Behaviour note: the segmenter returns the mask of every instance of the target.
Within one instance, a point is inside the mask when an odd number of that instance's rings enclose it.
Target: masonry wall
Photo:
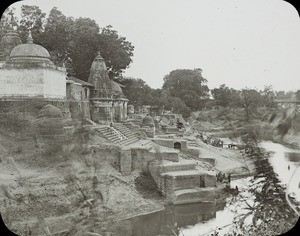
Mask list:
[[[43,97],[44,93],[44,85],[45,81],[44,80],[43,69],[17,69],[19,70],[13,69],[0,69],[0,97],[14,96],[16,97],[21,96],[21,97],[25,96],[30,97]]]
[[[66,98],[66,73],[61,71],[52,69],[47,69],[47,68],[42,70],[45,84],[44,82],[44,97],[47,98],[62,98],[60,99]]]
[[[132,169],[135,170],[137,169],[143,171],[148,171],[148,166],[149,162],[156,159],[156,158],[155,154],[146,149],[141,149],[135,148],[137,149],[131,149],[132,163]]]
[[[160,166],[159,166],[157,161],[154,161],[149,164],[149,171],[158,188],[158,189],[167,199],[171,200],[175,198],[174,193],[174,181],[172,177],[168,176],[163,176],[161,175]]]
[[[101,162],[105,162],[109,163],[113,166],[120,170],[120,159],[122,154],[121,150],[114,146],[110,146],[104,145],[106,146],[93,146],[92,149],[92,156],[93,158],[97,158],[100,162],[101,165]]]
[[[0,97],[35,97],[52,98],[61,99],[66,98],[66,85],[65,72],[57,70],[46,68],[31,68],[29,69],[0,69]]]
[[[181,148],[182,150],[186,150],[187,148],[187,142],[184,140],[168,139],[155,139],[151,140],[158,144],[166,147],[173,148],[174,148],[174,143],[177,142],[181,143]]]
[[[21,112],[27,114],[31,116],[36,116],[41,108],[48,104],[54,105],[62,111],[63,117],[65,119],[78,119],[85,118],[90,119],[90,111],[89,102],[78,102],[62,100],[56,100],[36,98],[20,100],[14,100],[11,98],[9,99],[0,99],[0,113],[13,112]]]

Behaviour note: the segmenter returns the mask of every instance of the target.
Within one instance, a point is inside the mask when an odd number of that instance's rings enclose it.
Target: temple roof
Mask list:
[[[73,76],[67,76],[67,80],[73,81],[82,85],[85,86],[93,87],[93,85],[92,84],[85,81],[79,79]]]
[[[148,114],[142,119],[142,123],[141,126],[148,126],[153,127],[154,125],[154,121],[152,117]]]
[[[43,62],[50,63],[50,55],[48,51],[43,47],[41,45],[35,44],[33,42],[32,36],[30,31],[27,39],[27,43],[18,45],[19,46],[14,47],[10,54],[9,61],[12,62]]]

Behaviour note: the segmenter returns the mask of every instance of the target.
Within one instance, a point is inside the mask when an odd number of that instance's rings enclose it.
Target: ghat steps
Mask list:
[[[126,146],[136,142],[139,140],[135,134],[131,132],[132,131],[125,126],[125,125],[119,123],[115,123],[111,125],[113,126],[99,126],[98,129],[105,138],[117,144],[124,146]]]

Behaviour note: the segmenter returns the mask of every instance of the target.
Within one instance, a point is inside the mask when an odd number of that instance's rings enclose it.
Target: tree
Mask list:
[[[28,29],[32,31],[32,35],[35,41],[35,43],[39,44],[41,43],[39,39],[40,35],[43,31],[43,25],[46,14],[42,12],[40,8],[37,6],[22,5],[21,10],[21,17],[20,24],[18,30],[20,35],[21,41],[26,42],[27,37],[28,33]]]
[[[93,61],[96,56],[98,48],[97,43],[97,36],[99,33],[99,27],[97,23],[93,20],[89,18],[81,18],[75,19],[74,28],[71,34],[72,40],[70,43],[70,56],[72,59],[72,63],[74,70],[76,76],[81,79],[87,81],[90,72],[90,68]]]
[[[287,188],[283,186],[269,161],[268,154],[263,151],[257,144],[259,144],[254,135],[249,138],[250,135],[247,135],[248,139],[244,139],[246,144],[251,151],[248,155],[252,159],[255,166],[256,172],[250,181],[249,189],[240,192],[236,198],[239,202],[243,203],[245,207],[239,213],[235,220],[235,221],[239,223],[234,226],[240,234],[239,235],[280,235],[290,230],[295,224],[298,219],[298,215],[292,209],[287,200],[285,192]],[[238,234],[229,234],[227,235],[236,235]]]
[[[295,94],[298,101],[299,100],[300,102],[300,89],[298,90],[297,90]]]
[[[200,69],[191,70],[183,69],[180,69],[169,72],[171,73],[167,75],[164,78],[163,90],[170,92],[171,96],[180,98],[183,101],[191,108],[194,110],[201,108],[202,100],[208,98],[208,94],[209,90],[206,84],[207,80],[203,78],[201,74],[202,70]]]
[[[257,109],[262,103],[261,94],[257,91],[253,89],[249,89],[245,88],[247,89],[242,89],[240,96],[240,101],[241,105],[244,109],[245,115],[245,121],[249,122],[251,118],[255,118],[256,117]]]
[[[265,86],[264,89],[265,90],[260,91],[262,97],[263,105],[270,108],[273,107],[275,107],[275,102],[274,97],[275,99],[275,94],[273,90],[272,91],[272,87],[270,84],[269,86]]]
[[[119,77],[132,61],[133,52],[134,48],[130,42],[124,37],[119,36],[117,31],[112,29],[112,26],[106,26],[100,31],[99,25],[93,20],[89,18],[82,18],[74,19],[71,17],[67,17],[59,10],[55,7],[51,10],[49,16],[45,18],[46,15],[36,6],[23,5],[21,8],[21,19],[18,28],[22,41],[25,42],[28,34],[28,30],[31,29],[33,37],[35,43],[39,44],[44,47],[49,51],[51,58],[56,65],[61,66],[65,64],[69,73],[83,80],[87,81],[89,74],[91,65],[99,49],[107,65],[109,76],[113,78]],[[5,34],[8,26],[8,18],[6,13],[0,26],[0,32],[1,36]]]
[[[146,105],[150,105],[151,101],[151,89],[142,79],[130,78],[121,78],[123,79],[119,79],[120,83],[124,85],[123,91],[125,95],[129,100],[132,105],[137,106]]]
[[[75,23],[73,18],[69,17],[69,18],[64,15],[55,6],[50,12],[48,17],[46,20],[45,28],[43,33],[40,39],[42,44],[49,52],[51,56],[51,60],[57,65],[62,66],[63,62],[67,69],[70,74],[75,74],[72,64],[72,60],[70,57],[70,53],[72,38],[72,33],[74,29],[74,25]]]
[[[98,40],[97,44],[102,56],[105,60],[108,71],[110,78],[115,78],[121,75],[123,71],[127,68],[132,61],[134,46],[128,41],[126,41],[126,38],[119,36],[117,31],[112,29],[112,25],[102,28],[101,32],[98,36]]]

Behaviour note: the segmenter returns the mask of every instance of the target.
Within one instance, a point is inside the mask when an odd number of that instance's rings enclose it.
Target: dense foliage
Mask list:
[[[236,223],[231,232],[227,235],[280,235],[288,231],[294,227],[299,217],[293,210],[286,199],[285,190],[286,187],[281,184],[268,159],[268,153],[265,153],[262,149],[257,146],[257,137],[249,129],[244,137],[244,141],[249,150],[248,154],[254,161],[256,169],[256,173],[250,181],[251,182],[247,191],[240,192],[235,201],[243,202],[244,206],[244,213],[239,212],[235,220]]]
[[[209,97],[209,90],[206,84],[207,80],[202,77],[202,70],[200,69],[189,70],[185,69],[177,69],[179,70],[174,70],[164,77],[164,81],[163,88],[164,90],[169,92],[172,97],[178,97],[187,104],[189,104],[189,107],[194,110],[201,109],[204,103],[203,101]]]
[[[34,42],[43,46],[48,50],[55,64],[60,66],[65,64],[69,73],[83,80],[87,81],[91,64],[96,55],[99,49],[106,63],[110,77],[114,78],[122,74],[132,61],[133,52],[134,48],[130,42],[124,37],[120,36],[117,31],[110,26],[100,28],[98,24],[93,20],[89,18],[81,18],[75,19],[72,17],[68,17],[55,7],[50,12],[48,17],[36,6],[23,5],[21,8],[21,20],[15,19],[15,25],[19,32],[22,42],[26,42],[29,28],[32,32]],[[10,19],[9,13],[14,11],[14,9],[7,9],[1,18],[0,33],[1,38],[7,31],[9,27]]]

